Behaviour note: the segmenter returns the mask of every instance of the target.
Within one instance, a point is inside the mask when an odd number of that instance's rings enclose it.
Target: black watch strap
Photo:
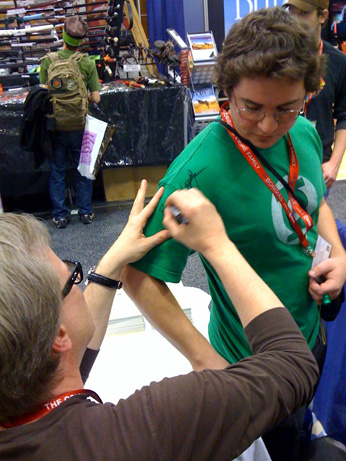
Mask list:
[[[96,283],[113,289],[120,289],[122,286],[122,282],[117,280],[112,279],[101,275],[94,272],[94,267],[92,267],[89,271],[87,276],[86,279],[86,285],[90,282]]]

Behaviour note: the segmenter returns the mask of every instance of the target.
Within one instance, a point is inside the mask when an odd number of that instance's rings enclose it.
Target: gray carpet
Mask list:
[[[71,222],[66,229],[57,229],[51,221],[51,217],[46,214],[42,216],[46,223],[52,238],[52,247],[59,257],[63,259],[74,259],[81,262],[86,273],[90,266],[95,265],[108,248],[121,232],[126,223],[130,207],[130,204],[121,205],[117,204],[103,203],[94,203],[95,215],[96,213],[95,221],[89,225],[83,225],[79,220],[78,216],[72,216]],[[184,285],[197,287],[209,292],[202,265],[197,254],[195,254],[190,257],[183,274],[182,281]],[[346,181],[339,181],[333,187],[328,198],[328,203],[334,214],[334,216],[346,224]]]

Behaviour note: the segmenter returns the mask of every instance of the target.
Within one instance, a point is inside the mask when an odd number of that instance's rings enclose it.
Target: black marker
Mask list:
[[[175,206],[171,205],[169,208],[175,220],[180,224],[188,225],[189,224],[189,220],[183,216],[179,209],[178,210]]]

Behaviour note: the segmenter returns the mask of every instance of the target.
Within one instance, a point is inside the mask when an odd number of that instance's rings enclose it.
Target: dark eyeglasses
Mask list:
[[[79,284],[82,282],[83,278],[83,271],[82,266],[80,262],[67,260],[63,260],[63,261],[67,267],[70,273],[71,274],[66,283],[62,291],[62,299],[64,299],[70,292],[74,284]]]

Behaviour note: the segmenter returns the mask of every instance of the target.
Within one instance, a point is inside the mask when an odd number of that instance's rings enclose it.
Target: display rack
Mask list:
[[[192,130],[192,137],[197,134],[213,120],[218,117],[220,109],[214,88],[215,67],[217,56],[217,50],[212,31],[199,33],[187,34],[187,36],[191,52],[192,62],[192,67],[190,71],[190,88],[192,100],[192,104],[194,115],[194,122]]]

